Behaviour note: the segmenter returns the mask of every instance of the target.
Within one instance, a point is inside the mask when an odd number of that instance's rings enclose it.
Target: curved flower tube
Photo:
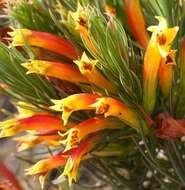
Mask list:
[[[115,92],[115,90],[111,83],[106,79],[96,67],[98,60],[93,60],[89,59],[85,52],[82,55],[81,59],[79,60],[74,61],[74,62],[78,67],[83,76],[85,76],[88,80],[91,83],[95,84],[97,87],[104,88],[112,92]]]
[[[47,131],[50,130],[55,130],[66,131],[66,129],[62,123],[60,117],[52,115],[46,114],[37,114],[32,116],[20,119],[11,119],[0,123],[1,129],[0,137],[6,137],[15,135],[19,133],[21,133],[28,130],[38,130],[36,131],[43,130]],[[69,126],[71,126],[74,124],[70,123],[69,122]]]
[[[134,36],[138,42],[142,47],[146,49],[150,38],[147,32],[146,27],[146,26],[143,14],[141,8],[139,0],[124,0],[125,9],[126,15],[127,13],[128,25],[129,25],[132,32]]]
[[[77,94],[71,95],[61,100],[52,100],[52,102],[56,105],[49,107],[52,109],[56,111],[60,111],[64,113],[62,113],[62,117],[64,124],[65,125],[66,125],[71,114],[75,111],[84,110],[93,109],[93,108],[89,106],[94,103],[95,103],[97,98],[101,96],[97,95],[97,94],[84,93],[80,93],[82,94]]]
[[[105,117],[112,116],[118,117],[119,118],[125,122],[125,124],[126,124],[132,127],[137,130],[141,129],[140,128],[140,121],[137,113],[125,104],[122,102],[113,98],[109,97],[102,97],[97,99],[96,103],[95,103],[90,106],[95,109],[96,109],[96,114],[104,114]]]
[[[67,131],[67,132],[60,135],[63,137],[67,137],[66,139],[61,141],[62,144],[66,144],[66,148],[65,149],[66,151],[70,149],[79,142],[90,134],[106,129],[114,129],[124,127],[124,124],[118,120],[117,119],[109,118],[97,117],[93,117],[95,118],[91,118],[80,123],[75,126]]]
[[[27,69],[28,69],[27,74],[34,73],[35,73],[51,77],[54,77],[59,79],[68,81],[74,83],[88,83],[88,81],[79,71],[77,67],[73,66],[73,65],[56,62],[45,61],[39,60],[30,60],[29,62],[25,63],[24,63],[21,65]]]
[[[63,56],[67,57],[71,59],[77,59],[79,55],[73,44],[68,41],[64,39],[49,33],[43,32],[34,31],[27,29],[14,29],[13,32],[9,32],[9,34],[12,38],[13,39],[12,44],[14,46],[23,46],[25,43],[26,42],[31,46],[40,47],[48,50]]]
[[[167,57],[171,43],[172,43],[177,33],[178,29],[178,27],[170,28],[167,27],[167,24],[165,19],[161,17],[156,17],[159,21],[159,25],[157,26],[152,26],[147,29],[153,32],[149,43],[145,53],[144,61],[143,82],[144,87],[143,96],[143,106],[145,111],[149,114],[151,114],[154,108],[156,100],[156,92],[158,81],[158,76],[159,68],[162,58],[163,57]]]
[[[176,64],[175,60],[175,56],[176,50],[171,50],[165,58],[162,58],[160,65],[159,72],[159,82],[162,92],[165,98],[166,97],[167,97],[169,93],[172,83],[173,77],[173,73],[174,67]]]

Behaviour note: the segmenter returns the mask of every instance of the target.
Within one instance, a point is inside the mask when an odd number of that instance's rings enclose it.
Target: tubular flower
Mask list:
[[[177,120],[176,120],[172,117],[170,116],[165,117],[167,118],[163,118],[162,123],[162,127],[156,130],[155,132],[157,137],[163,139],[172,139],[179,138],[185,135],[185,119]]]
[[[69,152],[65,152],[67,153],[60,153],[49,158],[41,160],[31,167],[25,170],[26,171],[26,175],[39,175],[40,185],[41,183],[41,188],[44,189],[44,186],[45,178],[50,170],[60,167],[64,167],[67,161],[69,154]]]
[[[62,137],[56,133],[57,134],[49,135],[37,135],[27,134],[23,136],[15,138],[14,140],[17,142],[21,143],[19,145],[18,143],[17,150],[18,152],[31,148],[32,148],[39,144],[44,144],[50,146],[59,146],[61,145],[59,141],[62,140]]]
[[[48,172],[48,171],[59,167],[63,167],[66,163],[68,157],[70,153],[68,152],[64,153],[60,153],[49,158],[41,160],[31,167],[27,169],[26,170],[26,174],[29,175],[35,175],[44,174]]]
[[[96,145],[96,142],[100,140],[100,137],[96,135],[95,135],[88,137],[88,138],[81,142],[79,146],[73,149],[70,150],[72,150],[72,154],[69,157],[66,163],[64,170],[62,174],[59,178],[63,176],[67,176],[68,178],[68,179],[70,186],[73,180],[76,182],[78,169],[80,164],[81,160],[87,159],[89,157],[86,154],[90,152]]]
[[[95,118],[91,118],[80,123],[75,126],[67,131],[66,133],[60,135],[63,137],[67,136],[67,139],[60,142],[65,143],[66,143],[66,147],[65,150],[68,150],[78,143],[87,136],[92,133],[93,133],[109,128],[115,128],[121,127],[125,126],[118,120],[111,118],[105,118],[107,119],[100,117],[93,117]]]
[[[78,54],[74,46],[68,41],[64,39],[49,33],[33,31],[28,29],[14,29],[14,31],[13,32],[9,32],[9,35],[13,38],[12,45],[15,46],[23,46],[26,42],[31,46],[33,46],[43,48],[53,52],[71,59],[77,59],[78,55]]]
[[[65,64],[56,62],[45,61],[39,60],[30,60],[30,62],[24,63],[23,62],[22,66],[28,69],[27,74],[33,73],[37,73],[43,75],[51,77],[54,77],[59,79],[68,81],[74,83],[87,83],[88,81],[79,71],[75,66],[69,64]]]
[[[97,51],[95,46],[92,41],[89,34],[88,27],[88,18],[85,8],[81,6],[81,5],[78,1],[78,4],[76,12],[71,12],[69,13],[75,22],[76,27],[75,28],[80,34],[81,37],[87,46],[92,52],[96,52]]]
[[[82,94],[77,94],[71,95],[61,100],[52,100],[52,102],[56,105],[49,107],[52,109],[56,111],[60,111],[64,113],[62,113],[62,117],[64,124],[65,125],[66,125],[70,116],[74,111],[83,110],[93,109],[93,108],[89,106],[97,101],[96,100],[99,96],[96,94],[84,93],[80,93]]]
[[[140,122],[137,113],[130,108],[125,104],[120,101],[113,98],[107,97],[102,97],[98,99],[97,98],[97,102],[91,105],[91,107],[96,109],[96,113],[99,114],[104,114],[105,117],[112,116],[118,117],[119,118],[125,122],[128,125],[136,129],[137,130],[139,130],[140,124]]]
[[[38,114],[26,118],[18,119],[15,118],[15,119],[8,120],[0,123],[1,129],[0,137],[5,137],[12,136],[25,131],[30,130],[38,130],[36,131],[43,130],[56,130],[65,131],[66,129],[62,123],[60,117],[55,116],[47,114]],[[68,124],[71,125],[73,124]]]
[[[136,39],[141,46],[146,49],[150,38],[146,30],[146,26],[143,14],[141,8],[139,0],[124,0],[125,6],[125,11],[127,15],[128,23],[133,34]]]
[[[58,154],[49,158],[42,160],[38,162],[30,168],[26,169],[26,174],[29,175],[37,175],[44,176],[49,172],[47,171],[60,167],[64,167],[65,165],[64,171],[61,176],[68,176],[68,178],[70,185],[73,180],[77,181],[76,180],[78,170],[81,160],[87,159],[87,158],[86,154],[93,149],[96,145],[95,143],[100,139],[100,137],[95,135],[88,138],[81,142],[79,146],[68,151],[61,153]]]
[[[173,73],[174,65],[176,65],[175,59],[175,55],[176,51],[175,50],[171,50],[165,58],[162,58],[159,70],[159,81],[162,92],[165,97],[167,97],[169,93],[172,83],[173,77]]]
[[[94,84],[99,87],[104,88],[111,91],[115,91],[112,85],[101,73],[96,67],[98,60],[93,60],[89,59],[85,52],[84,52],[80,60],[73,61],[78,67],[81,73],[87,78],[89,82]]]
[[[151,39],[146,50],[144,60],[144,68],[143,77],[144,83],[143,102],[143,106],[145,110],[148,114],[151,114],[154,108],[156,100],[156,91],[158,80],[158,76],[159,68],[162,58],[167,56],[169,51],[170,45],[175,37],[177,33],[178,29],[178,27],[171,28],[167,28],[167,24],[165,19],[160,17],[156,17],[159,21],[159,25],[157,26],[153,26],[149,27],[149,30],[153,32],[151,38]]]

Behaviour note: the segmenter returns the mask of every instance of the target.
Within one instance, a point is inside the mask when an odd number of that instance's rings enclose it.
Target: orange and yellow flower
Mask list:
[[[106,129],[114,129],[122,127],[124,127],[124,124],[118,120],[117,119],[109,118],[97,117],[93,117],[95,118],[91,118],[80,123],[75,126],[67,131],[67,132],[60,135],[63,137],[67,137],[66,139],[61,141],[64,144],[66,144],[66,146],[65,150],[69,150],[70,149],[75,145],[79,143],[79,142],[90,134]]]
[[[68,157],[72,151],[69,152],[63,153],[61,153],[57,154],[49,158],[41,160],[31,167],[27,169],[26,170],[26,174],[29,175],[36,175],[45,174],[50,170],[60,167],[63,167],[65,165],[68,158]]]
[[[59,178],[62,176],[66,176],[69,178],[68,179],[70,186],[73,180],[76,181],[78,170],[81,160],[87,159],[88,158],[87,154],[96,146],[96,142],[100,139],[100,137],[95,135],[90,137],[81,142],[79,146],[68,151],[61,153],[58,154],[47,159],[42,160],[37,163],[30,168],[26,169],[27,175],[40,175],[41,177],[45,176],[48,172],[50,170],[60,167],[65,167],[63,172],[61,176]]]
[[[75,111],[84,110],[88,110],[93,109],[90,105],[96,102],[96,99],[101,96],[96,94],[86,93],[80,93],[82,94],[77,94],[71,95],[61,100],[52,100],[52,102],[56,105],[49,107],[52,109],[56,111],[63,112],[62,114],[62,118],[64,123],[64,125],[66,125],[71,114]]]
[[[128,125],[138,130],[140,129],[140,121],[137,113],[128,106],[122,102],[113,98],[109,97],[102,97],[97,99],[96,103],[92,104],[91,107],[95,109],[97,114],[104,114],[105,117],[112,116],[118,117],[119,118],[125,122]]]
[[[78,67],[81,73],[87,78],[89,82],[96,85],[97,87],[104,88],[110,91],[115,92],[115,90],[111,83],[106,79],[96,67],[96,65],[98,62],[98,60],[93,60],[88,57],[85,52],[82,55],[81,59],[79,60],[74,61],[74,62]]]
[[[86,45],[92,52],[96,52],[97,50],[89,34],[88,16],[87,13],[86,8],[84,8],[78,1],[78,4],[76,12],[69,12],[69,13],[75,22],[75,26],[76,26],[75,28],[79,33],[83,41]]]
[[[94,135],[89,137],[88,138],[81,142],[79,146],[71,150],[74,152],[69,156],[69,157],[66,163],[64,170],[62,174],[59,178],[63,176],[67,176],[68,178],[69,183],[71,186],[72,181],[75,181],[76,183],[78,170],[81,160],[87,159],[90,156],[86,155],[96,146],[96,141],[97,143],[100,139],[100,137],[96,135]]]
[[[37,130],[35,131],[44,130],[46,131],[51,130],[56,130],[65,131],[66,129],[63,124],[60,118],[60,117],[48,114],[36,114],[34,115],[29,117],[18,119],[11,119],[0,123],[1,128],[0,129],[1,130],[0,137],[4,137],[13,136],[19,133],[21,133],[30,130]],[[69,125],[72,125],[72,123],[69,123]]]
[[[177,33],[178,29],[178,27],[169,28],[168,29],[167,24],[165,19],[161,17],[156,17],[159,21],[159,25],[157,26],[152,26],[147,29],[150,31],[152,31],[152,35],[149,43],[145,53],[144,62],[143,81],[144,85],[143,100],[143,106],[145,110],[148,114],[151,114],[154,108],[156,100],[156,94],[158,81],[158,77],[159,69],[162,58],[166,58],[168,54],[170,49],[170,45],[171,45]]]
[[[150,37],[149,36],[146,29],[146,26],[143,14],[141,9],[140,2],[139,0],[124,0],[125,10],[127,17],[128,21],[128,25],[129,25],[132,32],[134,36],[138,42],[142,47],[146,49],[149,42]]]
[[[64,139],[58,134],[58,131],[55,131],[55,134],[50,134],[52,132],[49,132],[49,134],[42,134],[44,135],[34,134],[27,134],[23,136],[14,138],[14,141],[18,142],[17,149],[18,152],[26,150],[30,148],[32,148],[39,144],[43,144],[49,146],[55,146],[53,147],[61,146],[60,140]]]
[[[69,156],[71,151],[70,152],[62,153],[60,153],[49,158],[41,160],[31,167],[25,170],[26,171],[26,175],[39,175],[39,180],[41,185],[41,189],[44,189],[44,185],[45,179],[47,175],[50,170],[55,169],[59,167],[64,167],[67,161],[68,157]]]
[[[35,73],[51,77],[54,77],[59,79],[68,81],[74,83],[88,83],[88,80],[79,72],[78,68],[73,65],[56,62],[45,61],[39,60],[30,60],[29,62],[25,63],[22,64],[22,66],[28,69],[27,74],[34,73]]]
[[[27,29],[14,29],[14,31],[13,32],[9,32],[9,34],[12,38],[13,39],[12,44],[14,46],[22,46],[26,44],[27,43],[31,46],[40,47],[48,50],[71,59],[77,59],[80,54],[77,51],[73,45],[73,44],[68,41],[64,39],[49,33],[34,31]]]
[[[152,35],[150,41],[150,45],[155,44],[157,44],[160,52],[161,56],[164,57],[167,55],[171,45],[175,38],[179,29],[178,25],[172,28],[168,28],[167,21],[162,17],[156,16],[156,19],[158,19],[159,23],[157,26],[152,26],[148,27],[148,31],[151,31],[152,33]]]

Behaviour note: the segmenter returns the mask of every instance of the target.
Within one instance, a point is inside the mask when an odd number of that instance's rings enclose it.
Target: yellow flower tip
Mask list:
[[[26,175],[34,175],[42,173],[45,173],[47,171],[48,165],[49,164],[48,160],[42,160],[38,162],[34,165],[29,168],[25,169]]]
[[[70,103],[70,96],[69,96],[65,98],[60,100],[51,100],[52,103],[56,105],[51,106],[50,108],[51,108],[56,111],[64,111],[69,112],[72,110],[69,108],[74,106]]]
[[[96,64],[97,64],[98,60],[93,60],[89,59],[85,52],[82,54],[82,56],[80,60],[77,60],[73,62],[78,66],[78,67],[81,73],[84,74],[89,73],[94,69]]]
[[[167,28],[168,27],[166,19],[160,16],[155,16],[155,17],[159,22],[159,23],[158,27],[162,30]]]
[[[74,160],[73,158],[69,157],[67,161],[63,172],[59,177],[58,179],[61,179],[63,176],[67,176],[68,178],[69,186],[71,186],[73,181],[75,181],[76,183],[77,179],[77,174],[80,162],[80,158],[78,158]]]
[[[61,100],[52,100],[52,102],[56,105],[49,107],[52,109],[56,111],[60,111],[64,112],[62,114],[62,119],[64,123],[64,125],[66,125],[68,120],[70,116],[74,110],[73,111],[73,106],[70,102],[69,100],[68,102],[68,98],[68,97]]]
[[[108,117],[110,115],[109,110],[110,105],[107,103],[106,98],[98,98],[96,103],[92,104],[93,105],[89,106],[96,109],[96,114],[104,114],[105,117]]]
[[[27,74],[36,73],[41,74],[45,74],[47,70],[51,65],[45,62],[46,61],[36,60],[29,60],[31,61],[26,63],[20,64],[27,69],[28,69]]]
[[[66,126],[68,122],[68,120],[73,111],[73,110],[69,108],[66,106],[64,106],[63,109],[62,118],[64,126]]]
[[[74,111],[68,102],[69,101],[65,101],[68,99],[63,98],[65,99],[59,100],[50,100],[55,104],[54,106],[50,106],[51,109],[57,111],[63,112],[62,114],[62,118],[64,126],[66,126],[69,118],[73,111]]]
[[[55,105],[51,106],[50,105],[50,109],[57,111],[62,112],[62,104],[63,100],[57,100],[51,99],[51,102]]]
[[[13,29],[13,31],[8,33],[12,38],[12,45],[16,47],[16,46],[20,46],[24,45],[24,42],[27,36],[28,37],[30,34],[31,36],[31,31],[27,29]]]
[[[18,124],[17,121],[17,119],[15,118],[7,120],[6,120],[2,122],[0,122],[0,129],[7,129],[13,126],[14,125]]]
[[[79,2],[78,3],[76,12],[69,12],[69,13],[73,19],[75,21],[76,25],[75,29],[79,31],[83,31],[82,32],[88,28],[87,23],[87,17],[86,12],[84,6],[83,8]]]
[[[12,136],[16,134],[17,134],[18,127],[17,129],[16,125],[18,124],[17,119],[9,119],[11,120],[4,121],[0,123],[0,130],[1,130],[0,134],[0,138]]]
[[[167,53],[169,49],[171,44],[176,36],[179,29],[178,25],[172,28],[168,28],[167,21],[162,17],[157,16],[156,19],[158,19],[159,23],[157,26],[152,26],[148,27],[148,30],[152,32],[152,34],[150,42],[151,46],[153,43],[153,45],[157,43],[159,46],[159,47],[162,57],[165,57],[166,55],[166,51]]]
[[[17,133],[10,129],[4,129],[2,130],[1,130],[0,134],[0,138],[8,137],[13,136]]]
[[[149,26],[147,29],[148,31],[153,32],[161,32],[167,29],[168,25],[167,24],[166,19],[164,19],[164,18],[159,16],[155,16],[155,17],[159,22],[159,24],[155,26]]]
[[[65,98],[61,100],[52,100],[51,99],[52,103],[56,104],[54,106],[50,106],[51,109],[57,111],[63,112],[62,114],[62,118],[64,126],[66,126],[69,118],[72,113],[74,110],[73,111],[73,107],[74,106],[70,105],[70,103],[67,98]]]
[[[40,185],[42,190],[44,190],[45,182],[47,175],[48,174],[44,175],[40,175],[39,178]]]
[[[35,113],[33,110],[37,108],[33,105],[29,103],[20,101],[16,103],[15,104],[19,114],[18,117],[19,118],[23,118],[31,116],[33,116]]]
[[[73,148],[73,146],[80,142],[81,139],[80,139],[78,134],[79,130],[74,128],[69,129],[66,133],[62,134],[63,137],[66,137],[66,139],[61,142],[65,145],[66,145],[65,150],[63,151],[67,151]]]

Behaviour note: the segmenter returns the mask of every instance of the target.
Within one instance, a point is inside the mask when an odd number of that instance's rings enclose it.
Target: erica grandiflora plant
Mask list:
[[[12,31],[9,34],[9,47],[1,43],[0,50],[0,73],[1,91],[11,97],[14,103],[19,109],[13,118],[1,122],[1,137],[10,137],[20,135],[13,140],[19,142],[18,151],[28,151],[33,148],[38,149],[38,145],[49,147],[50,153],[26,170],[26,175],[38,175],[43,189],[54,184],[63,187],[62,181],[67,177],[70,186],[75,183],[82,188],[82,184],[84,173],[91,172],[101,186],[109,186],[113,189],[179,189],[184,187],[185,183],[184,149],[183,138],[185,134],[184,103],[185,99],[184,70],[184,1],[158,0],[116,0],[98,1],[94,0],[50,1],[39,1],[23,1],[9,4],[7,14]],[[58,176],[57,180],[52,180]],[[97,187],[88,185],[93,188]]]

